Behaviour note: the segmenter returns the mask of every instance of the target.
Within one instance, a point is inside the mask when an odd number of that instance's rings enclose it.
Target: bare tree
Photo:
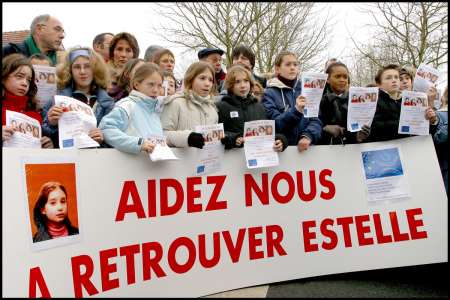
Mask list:
[[[357,50],[365,57],[371,61],[376,65],[381,66],[387,63],[396,63],[402,65],[411,65],[417,68],[422,63],[428,64],[437,68],[443,65],[447,64],[448,44],[448,4],[443,2],[409,2],[405,3],[393,2],[380,2],[363,11],[372,16],[375,23],[376,30],[370,43],[363,45],[359,44],[352,36],[352,40]]]
[[[196,3],[179,2],[170,4],[162,4],[159,14],[169,18],[173,25],[162,24],[160,32],[164,32],[161,36],[166,40],[174,44],[183,46],[193,50],[197,50],[204,47],[216,47],[224,50],[227,65],[231,64],[232,60],[231,53],[233,48],[239,44],[243,44],[251,48],[256,53],[256,69],[260,72],[268,72],[272,71],[275,56],[282,50],[287,49],[293,51],[299,55],[299,59],[303,67],[309,67],[315,64],[314,60],[321,54],[327,42],[328,23],[326,19],[321,24],[314,22],[313,3],[304,3],[284,2],[280,3],[264,2],[228,2]]]

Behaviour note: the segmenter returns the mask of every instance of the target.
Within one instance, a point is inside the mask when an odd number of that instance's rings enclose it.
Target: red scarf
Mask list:
[[[53,222],[48,222],[47,224],[47,228],[50,235],[53,238],[68,236],[68,230],[64,223],[59,226],[57,225]]]
[[[42,117],[38,111],[30,110],[27,107],[29,96],[18,96],[11,93],[5,90],[4,93],[5,93],[2,100],[2,125],[5,125],[6,121],[6,110],[9,110],[17,112],[22,113],[37,120],[42,125]]]

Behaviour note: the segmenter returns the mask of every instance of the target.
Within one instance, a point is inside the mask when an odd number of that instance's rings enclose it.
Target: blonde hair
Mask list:
[[[110,78],[108,70],[105,62],[103,58],[97,53],[90,48],[86,47],[74,47],[65,53],[61,63],[57,66],[57,87],[61,90],[65,88],[71,84],[73,79],[71,67],[72,67],[73,62],[70,61],[70,55],[73,51],[78,50],[87,50],[89,53],[89,59],[93,73],[93,80],[91,84],[91,89],[95,88],[95,86],[103,89],[107,88],[110,82]]]
[[[237,74],[241,74],[244,73],[249,81],[250,83],[250,92],[252,91],[255,84],[255,81],[252,75],[249,70],[240,65],[235,65],[231,67],[228,71],[224,85],[225,89],[227,90],[229,94],[233,94],[233,89],[235,85],[236,81],[236,78]]]
[[[296,53],[289,51],[283,50],[276,56],[274,64],[275,66],[280,67],[282,63],[284,57],[287,56],[294,56],[298,61],[298,57]]]
[[[213,85],[210,92],[210,95],[214,95],[217,88],[216,85],[215,75],[215,71],[213,67],[210,63],[202,61],[199,61],[194,63],[190,65],[185,74],[184,79],[184,88],[185,94],[188,94],[190,90],[191,92],[192,90],[192,86],[195,79],[198,75],[206,70],[210,71],[213,78]]]
[[[156,73],[161,76],[161,81],[163,81],[163,74],[159,66],[154,63],[150,63],[148,62],[146,63],[145,63],[139,67],[137,69],[132,79],[131,80],[130,85],[131,89],[135,89],[134,85],[143,81],[148,77],[155,73]]]

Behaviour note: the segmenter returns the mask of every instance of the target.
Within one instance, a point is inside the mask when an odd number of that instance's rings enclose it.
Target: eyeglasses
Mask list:
[[[66,34],[64,29],[62,27],[58,26],[54,27],[53,26],[53,30],[59,33],[61,33]],[[45,27],[48,25],[44,24],[38,24]]]

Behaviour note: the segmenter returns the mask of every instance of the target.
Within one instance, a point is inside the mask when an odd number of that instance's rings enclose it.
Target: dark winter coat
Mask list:
[[[371,127],[371,131],[369,137],[363,142],[372,142],[392,140],[412,136],[405,134],[399,134],[398,132],[400,115],[401,107],[401,99],[395,100],[390,97],[388,93],[380,89],[378,99],[376,110],[373,121]]]
[[[304,115],[295,108],[296,99],[301,93],[301,85],[300,81],[297,81],[293,88],[288,87],[277,78],[273,78],[267,82],[267,87],[264,92],[262,103],[266,110],[267,115],[269,119],[275,120],[276,131],[285,135],[289,141],[289,145],[297,145],[302,136],[306,136],[310,139],[312,144],[317,144],[320,140],[322,129],[322,123],[319,118],[305,118]]]
[[[344,128],[344,137],[333,138],[328,132],[322,131],[322,135],[319,144],[323,145],[346,144],[352,144],[356,143],[356,133],[353,133],[347,130],[348,101],[348,92],[341,95],[337,95],[330,90],[324,92],[320,105],[319,117],[322,122],[324,127],[327,125],[338,125]]]
[[[15,43],[9,43],[6,45],[2,47],[2,58],[3,58],[11,54],[18,53],[22,54],[27,57],[31,56],[31,54],[25,42],[25,41],[22,42],[17,44]]]
[[[230,137],[234,145],[237,138],[243,136],[245,122],[259,120],[266,120],[268,119],[263,105],[257,101],[257,99],[250,95],[246,98],[239,97],[235,95],[226,94],[222,99],[222,101],[216,103],[218,110],[219,119],[218,123],[223,123],[224,127],[225,135]],[[277,133],[274,138],[281,140],[283,144],[283,151],[288,145],[287,138],[282,134]]]

